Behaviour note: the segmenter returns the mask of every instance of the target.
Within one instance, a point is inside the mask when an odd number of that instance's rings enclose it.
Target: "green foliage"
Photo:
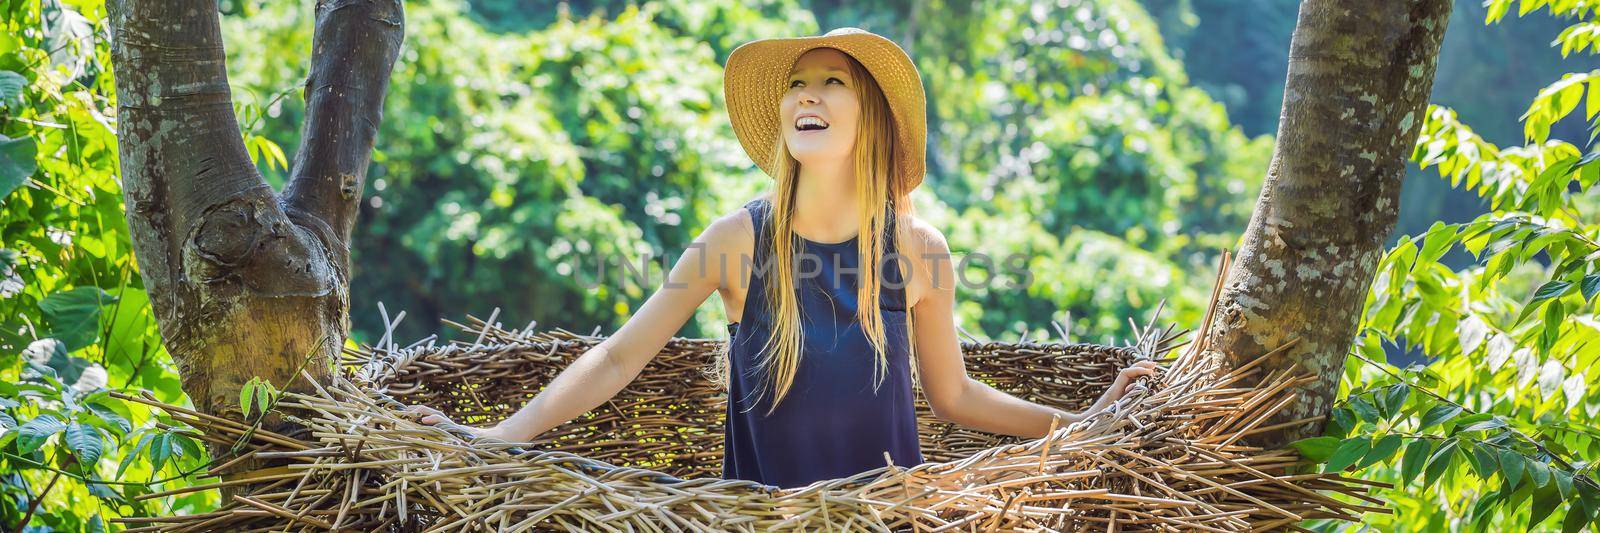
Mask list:
[[[1272,134],[1278,126],[1292,32],[1297,20],[1298,2],[1277,0],[1140,0],[1157,20],[1171,53],[1182,59],[1195,87],[1202,88],[1227,108],[1228,117],[1249,135]],[[1573,70],[1572,62],[1546,48],[1550,38],[1571,23],[1541,10],[1502,24],[1483,25],[1488,10],[1481,1],[1456,1],[1438,60],[1431,102],[1451,108],[1492,143],[1509,144],[1521,139],[1523,129],[1516,112],[1526,108],[1529,96],[1561,74]],[[1465,222],[1487,211],[1481,200],[1469,192],[1452,188],[1444,181],[1429,179],[1415,167],[1411,167],[1401,197],[1398,230],[1389,237],[1391,246],[1397,236],[1420,234],[1436,221]],[[1583,130],[1580,122],[1569,120],[1555,125],[1554,136],[1579,140]],[[1464,267],[1469,260],[1462,253],[1448,255],[1444,261],[1453,268]]]
[[[116,298],[98,287],[84,286],[48,295],[39,302],[39,308],[45,321],[53,325],[48,335],[61,341],[67,351],[74,351],[93,344],[98,340],[101,309],[116,302]]]
[[[493,23],[494,32],[459,16],[456,1],[410,7],[406,50],[395,70],[355,250],[354,323],[359,338],[377,338],[383,330],[376,303],[408,311],[396,338],[415,338],[438,332],[438,319],[500,307],[504,318],[582,330],[617,328],[659,283],[663,270],[705,225],[760,193],[770,181],[747,160],[723,117],[720,65],[732,47],[748,39],[818,32],[810,13],[791,2],[578,2],[547,22],[511,18]],[[906,40],[930,92],[931,174],[916,203],[962,254],[1031,254],[1030,267],[1051,273],[1052,287],[998,285],[965,291],[962,319],[971,331],[1050,335],[1049,321],[1074,317],[1073,334],[1103,341],[1127,334],[1126,319],[1169,297],[1180,320],[1197,318],[1215,250],[1229,246],[1249,216],[1250,200],[1270,154],[1270,139],[1245,137],[1229,125],[1224,110],[1202,92],[1186,86],[1181,65],[1166,54],[1153,24],[1131,1],[1087,0],[1046,4],[1020,1],[984,6],[888,3],[849,5],[861,25],[884,24],[913,15],[921,22]],[[232,46],[228,63],[248,135],[295,146],[304,103],[280,96],[300,85],[298,64]],[[246,2],[223,25],[228,42],[250,42],[281,50],[309,49],[310,11],[282,3]],[[683,334],[715,336],[722,330],[722,306],[710,300]],[[1153,275],[1121,277],[1122,287],[1099,283],[1094,272],[1115,262]],[[478,16],[506,11],[495,1],[472,2]],[[623,259],[634,270],[649,259],[646,283],[621,270]],[[1111,307],[1092,297],[1117,291],[1130,295]],[[1001,246],[992,237],[1001,227],[1015,238]],[[596,286],[600,260],[607,259],[603,281]],[[283,173],[263,165],[263,171],[278,181]],[[891,35],[902,27],[872,28]]]
[[[24,184],[36,169],[37,148],[32,139],[11,139],[0,136],[0,200]],[[21,78],[15,72],[3,71],[7,74],[11,74],[13,78]]]
[[[1600,519],[1600,483],[1596,482],[1593,458],[1600,455],[1600,387],[1592,386],[1600,344],[1600,223],[1592,190],[1600,176],[1600,155],[1551,137],[1551,126],[1588,102],[1583,118],[1598,127],[1594,72],[1569,74],[1538,93],[1522,118],[1527,145],[1503,148],[1482,139],[1445,107],[1431,107],[1412,159],[1425,169],[1431,168],[1451,185],[1487,199],[1492,211],[1467,223],[1437,223],[1420,235],[1402,237],[1381,262],[1364,314],[1359,339],[1341,387],[1348,394],[1331,415],[1326,435],[1297,444],[1328,470],[1369,467],[1362,475],[1396,484],[1382,496],[1397,511],[1392,517],[1370,516],[1375,527],[1402,531],[1559,529],[1573,532]],[[1596,13],[1573,2],[1519,2],[1521,15],[1543,6],[1584,26]],[[1419,350],[1429,363],[1396,369],[1385,352]],[[1462,250],[1477,261],[1466,269],[1452,270],[1439,262],[1449,250]],[[1383,451],[1351,462],[1350,455],[1370,442],[1384,443]],[[1513,2],[1490,2],[1490,22],[1504,15]],[[1388,460],[1402,446],[1399,462]]]
[[[805,19],[778,29],[750,8],[733,2],[652,4],[622,9],[612,18],[560,19],[525,33],[496,34],[459,15],[461,3],[448,1],[407,7],[407,48],[395,68],[353,256],[359,281],[353,287],[355,329],[375,335],[383,329],[375,310],[378,302],[409,312],[396,338],[414,338],[439,331],[438,319],[502,307],[502,316],[581,330],[617,327],[662,279],[662,255],[672,260],[710,220],[739,206],[766,184],[766,178],[746,162],[721,109],[719,51],[706,43],[724,42],[720,36],[679,33],[685,31],[748,31],[747,25],[783,34],[815,31]],[[254,44],[229,48],[232,80],[241,101],[261,101],[259,138],[297,145],[303,101],[268,97],[299,86],[303,75],[295,63],[259,53]],[[243,17],[225,19],[227,41],[259,43],[285,50],[308,50],[312,11],[296,4],[245,3]],[[713,305],[685,334],[711,335],[720,330],[720,307]],[[636,268],[650,260],[648,282],[622,273],[622,262]],[[606,261],[605,278],[597,280],[600,261]]]
[[[261,379],[253,376],[241,389],[240,398],[240,405],[241,411],[248,418],[259,418],[259,414],[264,414],[272,410],[281,396],[281,391],[276,388],[270,381]]]
[[[114,96],[106,47],[104,11],[97,2],[46,2],[11,3],[0,14],[0,166],[0,378],[0,506],[0,529],[17,529],[31,504],[39,503],[29,523],[30,530],[104,530],[110,517],[205,511],[216,506],[215,492],[151,501],[133,501],[135,496],[193,483],[181,474],[203,466],[206,458],[193,438],[164,428],[177,424],[143,406],[109,397],[108,390],[144,391],[165,402],[184,402],[175,368],[163,349],[129,246],[118,179],[114,119]],[[150,461],[156,452],[166,460]]]
[[[1056,336],[1048,321],[1064,322],[1072,337],[1107,342],[1129,333],[1126,318],[1147,312],[1165,298],[1173,320],[1198,320],[1217,249],[1230,248],[1249,217],[1253,196],[1270,155],[1271,139],[1246,137],[1230,124],[1223,108],[1201,90],[1188,86],[1182,65],[1167,54],[1153,20],[1133,1],[1077,0],[1057,2],[924,3],[914,8],[917,30],[909,39],[930,96],[930,175],[918,203],[923,217],[945,232],[957,254],[984,254],[1000,262],[1013,254],[1026,255],[1031,284],[997,283],[959,289],[960,315],[966,328],[991,334],[1017,332],[1036,338]]]

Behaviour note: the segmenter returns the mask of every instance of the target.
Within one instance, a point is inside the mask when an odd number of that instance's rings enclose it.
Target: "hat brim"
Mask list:
[[[903,191],[909,191],[922,183],[925,170],[926,148],[926,99],[919,73],[908,55],[895,43],[881,36],[863,31],[841,32],[837,30],[826,35],[751,41],[740,46],[731,53],[725,65],[724,96],[731,124],[744,150],[768,176],[775,176],[773,151],[782,127],[778,109],[786,89],[784,82],[797,59],[806,52],[818,48],[833,48],[849,55],[862,64],[881,88],[889,105],[895,128],[896,178],[904,184]]]

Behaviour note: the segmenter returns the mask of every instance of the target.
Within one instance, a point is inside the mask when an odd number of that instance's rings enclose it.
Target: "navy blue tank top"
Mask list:
[[[772,329],[765,268],[772,254],[764,226],[772,205],[765,198],[746,203],[756,230],[754,261],[741,261],[749,283],[740,323],[730,323],[729,386],[723,478],[751,480],[784,488],[803,486],[819,480],[847,477],[886,465],[885,451],[900,468],[922,463],[909,365],[905,298],[901,272],[894,261],[885,261],[879,304],[886,336],[887,373],[874,391],[876,356],[857,318],[860,257],[856,237],[840,243],[819,243],[796,237],[801,252],[816,259],[795,258],[803,341],[800,363],[788,393],[769,416],[772,395],[765,372],[756,366]],[[886,230],[886,257],[895,251],[893,216]]]

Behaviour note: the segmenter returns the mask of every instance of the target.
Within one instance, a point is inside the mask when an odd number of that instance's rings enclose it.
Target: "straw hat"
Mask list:
[[[885,94],[895,125],[896,172],[908,191],[922,183],[925,171],[926,141],[925,94],[918,71],[909,56],[894,42],[884,37],[856,28],[844,27],[820,36],[756,40],[741,45],[731,53],[725,66],[724,94],[731,123],[740,142],[751,159],[770,176],[776,176],[772,164],[772,151],[781,132],[779,109],[786,87],[784,82],[797,59],[807,51],[818,48],[834,48],[854,58],[868,70]]]

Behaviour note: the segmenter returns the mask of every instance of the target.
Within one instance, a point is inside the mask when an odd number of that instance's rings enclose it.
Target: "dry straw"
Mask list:
[[[280,435],[139,397],[122,397],[161,408],[220,447],[244,440],[239,458],[278,465],[224,475],[215,483],[141,496],[145,499],[219,487],[228,489],[220,510],[200,515],[118,519],[132,531],[487,530],[642,531],[893,530],[944,531],[1083,530],[1106,531],[1239,531],[1297,528],[1307,518],[1355,520],[1360,512],[1388,512],[1367,491],[1378,484],[1308,469],[1293,452],[1243,446],[1240,438],[1279,427],[1263,423],[1292,400],[1288,390],[1309,378],[1284,374],[1266,376],[1257,387],[1239,385],[1260,370],[1250,367],[1221,372],[1200,344],[1177,346],[1171,331],[1144,326],[1138,340],[1126,348],[1064,343],[963,342],[968,369],[973,376],[1029,400],[1078,409],[1097,397],[1119,369],[1143,357],[1164,362],[1159,378],[1138,384],[1107,412],[1028,441],[958,428],[933,418],[923,400],[918,405],[926,464],[888,465],[859,475],[783,490],[746,481],[719,479],[725,392],[701,373],[722,351],[721,340],[673,339],[635,382],[601,408],[551,431],[530,445],[464,440],[459,432],[419,424],[397,411],[405,404],[429,404],[471,424],[507,417],[600,336],[502,329],[491,318],[465,326],[475,342],[398,348],[388,341],[348,353],[343,374],[310,394],[286,394],[279,407],[309,428],[303,436]],[[213,475],[234,468],[222,463]]]

